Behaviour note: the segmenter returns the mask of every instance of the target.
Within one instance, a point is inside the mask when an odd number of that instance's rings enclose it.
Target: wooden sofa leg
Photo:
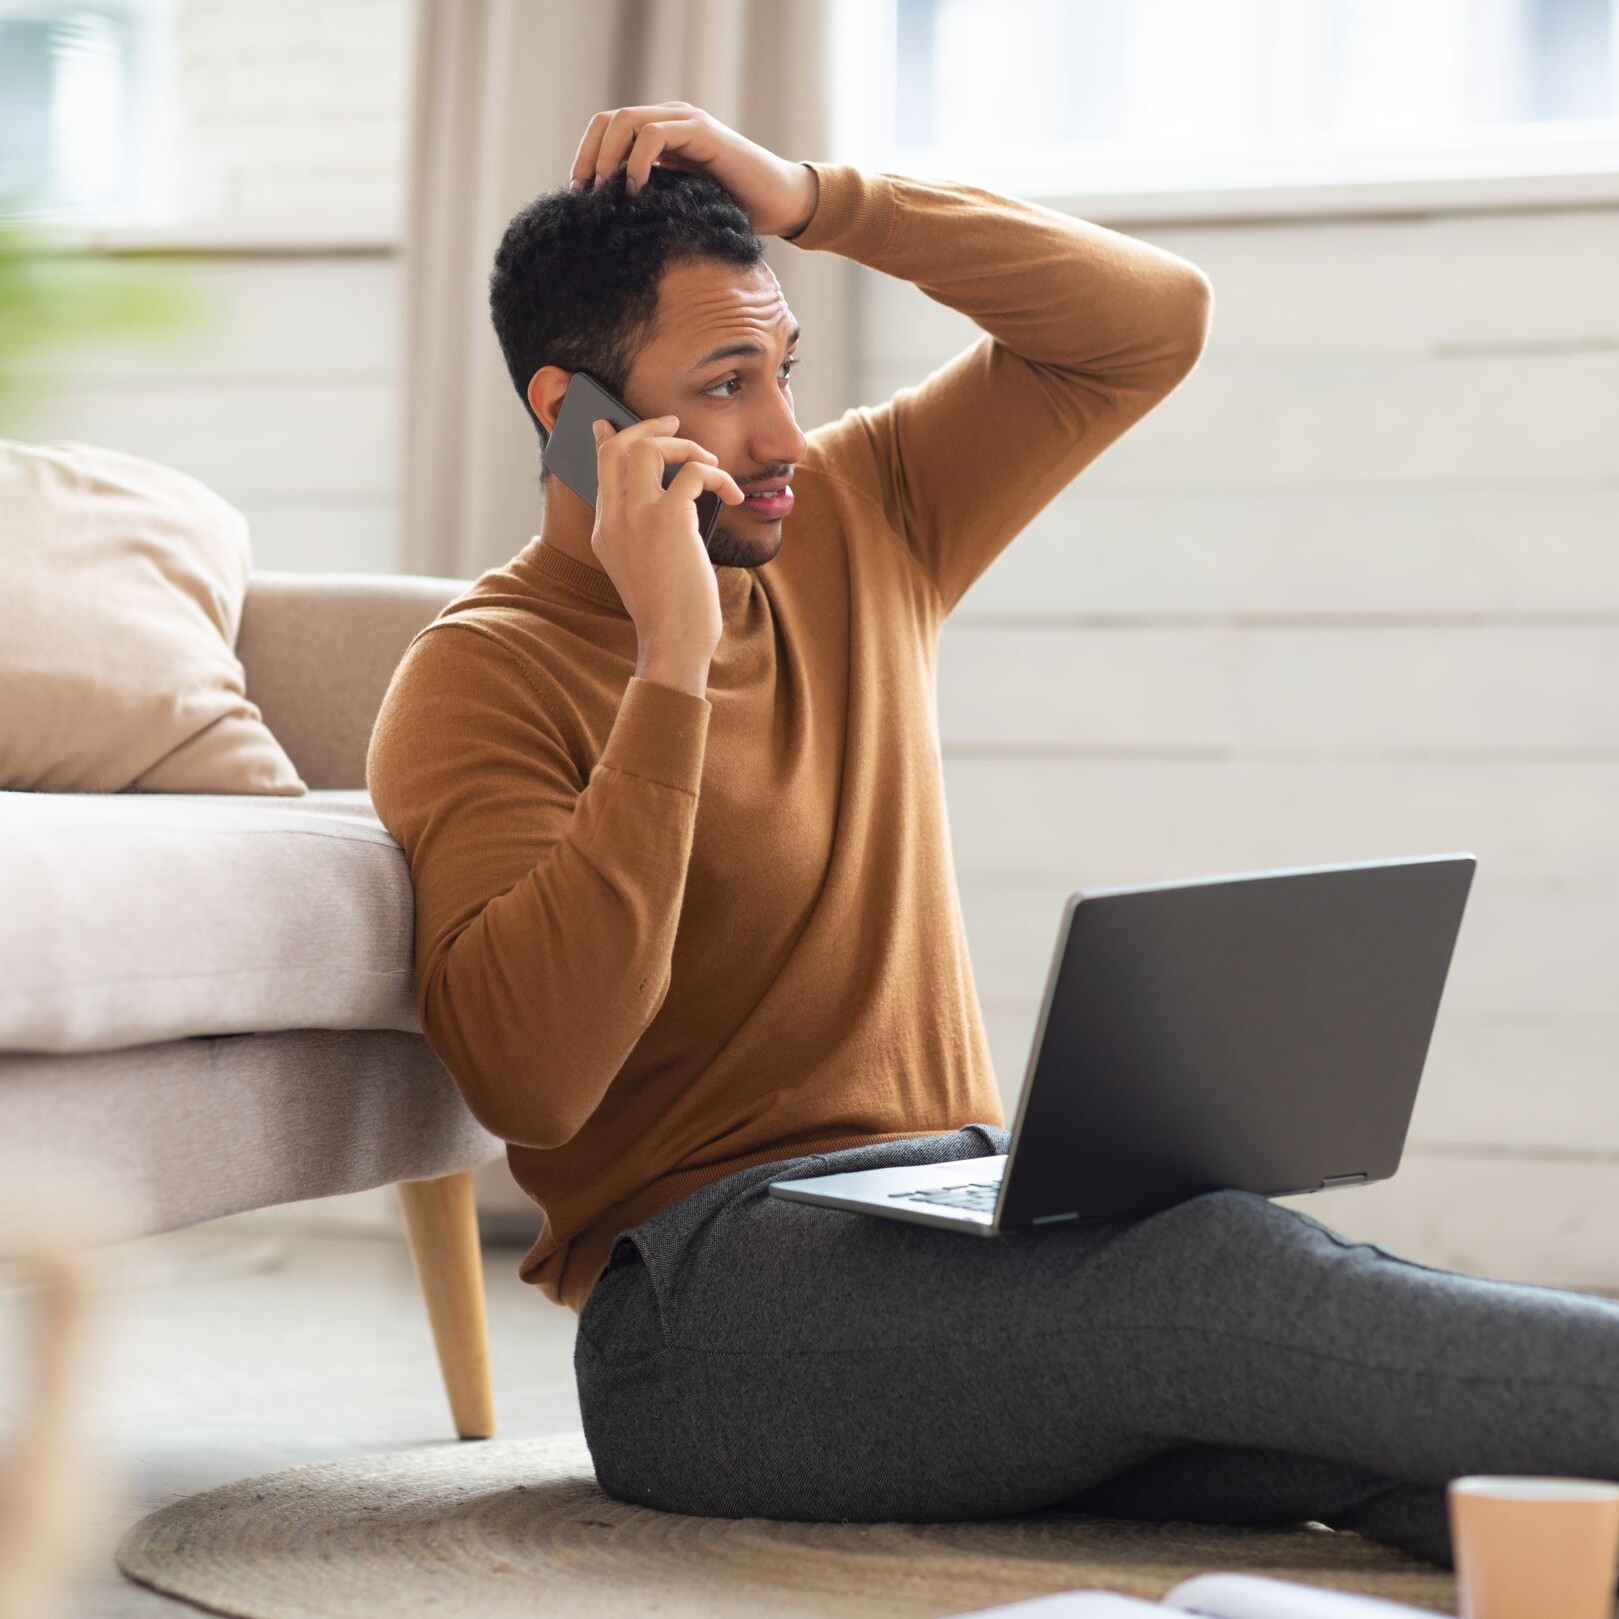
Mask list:
[[[482,1259],[471,1172],[465,1171],[438,1178],[397,1183],[405,1218],[409,1245],[424,1297],[456,1431],[462,1439],[491,1438],[494,1425]]]

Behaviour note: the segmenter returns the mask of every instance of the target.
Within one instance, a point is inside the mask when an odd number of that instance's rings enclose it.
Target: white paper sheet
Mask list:
[[[1175,1586],[1160,1599],[1163,1605],[1221,1619],[1435,1619],[1433,1610],[1416,1608],[1406,1604],[1262,1576],[1212,1572],[1198,1575]]]
[[[1147,1616],[1168,1619],[1165,1609],[1158,1603],[1106,1591],[1077,1589],[1021,1600],[1014,1603],[952,1616],[952,1619],[1013,1619],[1143,1619]]]
[[[1157,1603],[1110,1592],[1080,1588],[957,1615],[952,1619],[1144,1619],[1144,1615],[1167,1619],[1166,1609],[1203,1615],[1213,1619],[1437,1619],[1432,1610],[1265,1576],[1214,1572],[1197,1575],[1176,1585]]]

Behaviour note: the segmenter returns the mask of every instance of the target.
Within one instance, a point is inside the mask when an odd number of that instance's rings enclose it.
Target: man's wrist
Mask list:
[[[811,222],[818,207],[820,184],[818,173],[807,163],[801,163],[797,166],[803,171],[803,204],[796,216],[797,223],[779,233],[783,238],[789,240],[801,234]]]
[[[634,674],[639,678],[675,687],[697,696],[705,696],[713,650],[691,649],[657,649],[643,645],[639,649]]]

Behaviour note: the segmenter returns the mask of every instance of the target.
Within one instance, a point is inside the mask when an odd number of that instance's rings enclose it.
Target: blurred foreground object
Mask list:
[[[88,1426],[104,1247],[143,1227],[130,1195],[98,1178],[53,1175],[48,1185],[16,1161],[0,1166],[0,1278],[21,1277],[19,1324],[30,1336],[29,1352],[19,1358],[24,1380],[14,1401],[17,1417],[0,1465],[0,1619],[57,1619],[67,1613],[76,1580],[107,1554],[94,1538],[94,1524],[124,1500],[124,1484],[109,1473],[107,1457]]]

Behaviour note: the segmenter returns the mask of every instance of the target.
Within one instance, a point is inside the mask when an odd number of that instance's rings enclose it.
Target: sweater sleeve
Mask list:
[[[832,251],[918,286],[931,299],[969,316],[986,333],[914,386],[902,387],[882,405],[853,407],[811,435],[808,455],[873,497],[935,586],[945,615],[1010,542],[1070,481],[1189,374],[1205,343],[1212,304],[1211,285],[1199,268],[1169,251],[1052,209],[968,185],[864,171],[850,164],[811,162],[820,189],[809,224],[786,240],[803,249]]]
[[[378,816],[406,852],[415,896],[415,970],[420,1027],[482,1125],[508,1142],[539,1148],[562,1146],[583,1126],[665,999],[688,869],[711,703],[705,698],[632,675],[588,781],[514,651],[482,627],[452,618],[429,626],[415,638],[392,677],[367,749],[367,782]]]

